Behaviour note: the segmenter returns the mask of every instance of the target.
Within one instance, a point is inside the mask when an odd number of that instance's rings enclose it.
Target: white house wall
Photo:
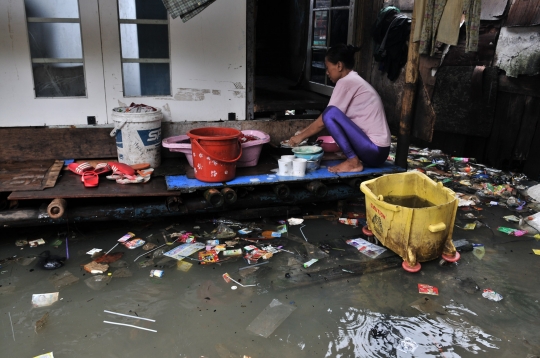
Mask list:
[[[111,0],[80,0],[81,21],[85,62],[86,98],[35,98],[34,93],[23,0],[1,0],[0,5],[0,121],[0,126],[86,125],[88,116],[95,116],[98,124],[112,123],[109,115],[113,107],[133,102],[148,104],[162,109],[166,121],[180,122],[187,121],[213,121],[227,118],[228,112],[235,112],[238,119],[245,119],[246,46],[246,1],[228,0],[218,0],[201,13],[186,23],[179,19],[170,19],[171,96],[147,97],[123,97],[120,46],[116,2]]]

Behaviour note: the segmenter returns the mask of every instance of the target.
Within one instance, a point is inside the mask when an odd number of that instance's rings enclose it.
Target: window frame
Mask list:
[[[154,97],[159,96],[164,98],[173,96],[172,91],[171,54],[171,41],[170,16],[167,12],[167,19],[124,19],[120,18],[120,0],[116,0],[118,32],[119,45],[120,65],[122,76],[122,94],[124,98]],[[123,24],[133,24],[137,25],[141,24],[154,25],[167,25],[168,37],[168,58],[123,58],[122,47],[121,25]],[[125,92],[124,63],[137,63],[141,64],[146,63],[169,63],[169,94],[167,95],[156,94],[142,95],[126,95]]]
[[[328,78],[325,74],[325,84],[318,83],[311,80],[312,58],[312,52],[314,49],[327,50],[330,46],[330,32],[332,21],[331,11],[336,10],[349,10],[347,41],[348,44],[352,44],[354,40],[354,19],[356,4],[356,0],[350,0],[349,6],[333,6],[317,8],[314,8],[314,4],[316,0],[310,0],[308,38],[306,58],[306,70],[305,72],[308,89],[315,92],[330,96],[332,94],[334,87],[333,85],[328,85]],[[313,27],[314,13],[318,11],[328,11],[328,17],[326,39],[327,46],[313,46],[313,39],[314,31]]]
[[[31,17],[27,16],[26,4],[23,5],[24,10],[26,37],[28,44],[28,51],[31,65],[30,69],[32,78],[33,91],[34,99],[75,99],[88,98],[88,92],[86,66],[85,59],[81,13],[80,0],[77,0],[78,18],[73,18],[36,17]],[[33,58],[31,51],[29,23],[77,23],[79,27],[81,46],[81,52],[82,58]],[[42,96],[37,97],[36,90],[36,85],[33,66],[35,64],[51,64],[54,63],[82,63],[83,67],[83,76],[85,95],[83,96],[56,96],[52,97]]]

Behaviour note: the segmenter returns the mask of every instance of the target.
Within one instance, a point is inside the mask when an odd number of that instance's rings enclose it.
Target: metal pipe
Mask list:
[[[363,181],[363,179],[359,178],[354,178],[350,180],[349,179],[348,183],[351,187],[355,189],[360,190],[360,185]]]
[[[203,195],[207,203],[211,204],[214,207],[219,207],[223,206],[225,200],[224,197],[221,192],[214,188],[213,188],[206,190]]]
[[[226,187],[221,190],[221,193],[224,198],[226,203],[229,204],[234,204],[237,200],[238,197],[237,196],[236,192],[232,188]]]
[[[288,185],[284,184],[279,184],[272,186],[272,189],[275,194],[281,199],[285,199],[290,196],[291,191]]]
[[[306,185],[306,187],[310,192],[314,194],[318,197],[321,198],[325,197],[328,193],[328,187],[320,181],[312,181]]]
[[[231,212],[226,206],[220,207],[215,207],[206,201],[201,199],[199,194],[194,193],[183,197],[178,211],[173,211],[168,207],[166,198],[146,200],[140,199],[138,204],[129,203],[105,204],[78,206],[76,201],[61,219],[52,219],[44,211],[37,208],[25,208],[0,212],[0,227],[34,226],[52,224],[64,224],[68,222],[86,222],[136,219],[210,213],[225,212],[232,215],[236,212]],[[281,199],[268,187],[255,190],[246,198],[238,198],[235,207],[238,217],[249,219],[260,217],[264,208],[273,213],[285,212],[290,205],[304,204],[323,201],[334,201],[348,199],[361,195],[358,191],[344,184],[332,184],[327,186],[328,192],[324,198],[317,197],[305,188],[299,187],[293,188],[289,197],[285,200]]]

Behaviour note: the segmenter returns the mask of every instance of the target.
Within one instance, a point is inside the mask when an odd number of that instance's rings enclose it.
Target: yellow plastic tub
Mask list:
[[[421,269],[419,263],[435,259],[441,256],[448,261],[457,261],[459,256],[452,242],[452,237],[458,202],[453,191],[432,180],[427,176],[417,171],[386,175],[375,179],[363,182],[360,186],[361,191],[365,194],[367,223],[368,227],[382,244],[402,257],[404,261],[403,267],[409,271],[415,272]]]

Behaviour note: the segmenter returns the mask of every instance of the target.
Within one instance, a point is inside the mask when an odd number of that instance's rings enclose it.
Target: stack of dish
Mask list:
[[[298,147],[292,148],[292,152],[294,153],[295,157],[300,158],[306,159],[307,161],[306,171],[312,171],[318,169],[322,160],[324,153],[322,148],[318,146],[300,146]]]

